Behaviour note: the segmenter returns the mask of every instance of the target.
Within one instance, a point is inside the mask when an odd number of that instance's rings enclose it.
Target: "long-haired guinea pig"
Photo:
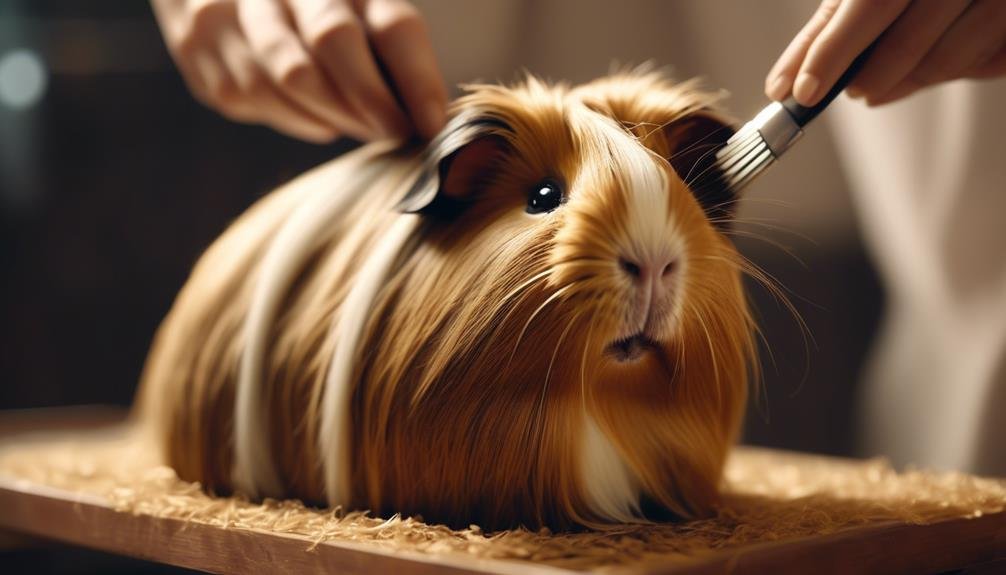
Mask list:
[[[155,337],[143,378],[137,414],[157,436],[166,464],[215,493],[241,492],[251,497],[298,498],[311,504],[413,515],[454,526],[575,528],[708,514],[715,507],[725,456],[738,434],[754,352],[753,327],[742,288],[740,257],[723,232],[734,200],[720,183],[711,157],[731,134],[711,95],[654,73],[616,74],[579,87],[551,86],[531,78],[514,87],[474,85],[452,107],[446,129],[424,149],[386,143],[368,145],[308,173],[266,196],[238,219],[203,255]]]

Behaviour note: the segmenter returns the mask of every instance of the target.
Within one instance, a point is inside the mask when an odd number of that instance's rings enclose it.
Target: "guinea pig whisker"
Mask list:
[[[700,146],[715,147],[719,148],[724,146],[724,143],[718,142],[708,143],[707,140],[719,135],[724,131],[733,129],[727,126],[723,126],[711,131],[701,138],[694,142],[690,145],[678,151],[669,157],[668,161],[676,158],[681,155],[688,153],[699,148]],[[665,128],[678,119],[672,119],[657,128],[658,130]]]
[[[780,225],[776,224],[782,220],[767,218],[763,218],[747,217],[745,218],[737,218],[732,221],[747,226],[755,226],[766,229],[771,231],[789,235],[806,241],[811,244],[816,244],[815,240],[809,236],[796,230]]]
[[[694,314],[704,333],[708,351],[710,355],[710,363],[713,368],[717,402],[722,404],[722,386],[719,368],[719,363],[713,342],[707,325],[702,316],[709,312],[705,308]],[[691,305],[695,310],[696,303]]]
[[[762,361],[756,361],[754,364],[757,370],[753,375],[755,385],[759,392],[759,408],[763,405],[767,408],[768,400],[766,387],[761,383],[764,382],[764,367]],[[764,348],[768,354],[774,370],[778,373],[778,365],[768,340],[760,327],[755,323],[752,324],[753,330]],[[768,413],[763,413],[764,417]]]
[[[718,168],[718,165],[714,162],[707,166],[700,172],[693,177],[692,174],[697,166],[698,166],[707,158],[711,155],[715,155],[719,148],[719,145],[704,152],[693,164],[687,175],[682,179],[689,188],[703,176],[713,170]]]
[[[593,331],[597,321],[597,315],[594,315],[590,323],[581,358],[580,374],[581,392],[581,398],[582,408],[585,414],[587,412],[586,397],[586,378],[585,373],[588,354],[592,340]]]
[[[798,263],[802,268],[807,269],[806,263],[790,249],[786,246],[777,241],[749,231],[738,229],[720,231],[725,235],[731,237],[738,237],[747,238],[760,241],[772,246],[778,249]],[[740,220],[734,221],[745,224],[749,223]]]
[[[813,334],[785,292],[811,305],[816,305],[790,290],[783,284],[742,255],[736,254],[742,261],[733,263],[744,273],[756,281],[770,293],[775,300],[781,302],[793,318],[800,330],[805,352],[805,379],[809,373],[809,364],[810,342],[817,343],[813,341]],[[809,269],[806,263],[788,247],[779,242],[755,233],[739,229],[719,230],[724,235],[730,237],[742,237],[761,241],[775,247],[788,256],[804,269]],[[787,232],[813,243],[810,238],[784,227],[771,225],[761,218],[733,218],[731,222],[743,225],[760,226],[778,232]],[[778,365],[772,347],[758,325],[753,324],[754,331],[768,355],[773,369],[778,373]],[[759,373],[754,374],[756,382],[764,380],[763,363],[757,362]],[[761,391],[763,397],[765,392],[763,387]],[[767,397],[763,400],[767,404]]]
[[[539,313],[545,309],[550,304],[570,291],[577,284],[571,283],[557,290],[542,303],[532,314],[528,319],[519,333],[513,349],[510,355],[507,365],[511,363],[528,328]]]
[[[501,309],[515,299],[497,325],[500,326],[505,326],[513,314],[523,303],[530,292],[530,288],[546,279],[552,273],[553,269],[547,269],[533,276],[512,290],[499,301],[499,309]],[[511,354],[511,361],[513,356]]]
[[[776,198],[767,198],[744,196],[746,197],[736,197],[720,204],[720,205],[727,206],[744,203],[745,204],[752,204],[754,203],[782,209],[793,209],[797,206],[792,202],[787,201]],[[778,219],[756,218],[762,221],[784,221]]]
[[[791,298],[795,298],[808,304],[820,308],[820,306],[798,294],[787,287],[776,277],[761,267],[742,255],[738,254],[740,266],[741,270],[756,279],[761,279],[764,286],[769,289],[780,298],[791,304]]]
[[[607,264],[608,260],[602,257],[586,256],[579,255],[575,256],[565,257],[555,263],[553,269],[561,265],[576,264]]]
[[[508,302],[514,297],[524,290],[528,289],[533,284],[547,277],[553,270],[549,268],[533,276],[516,287],[499,300],[502,305]]]
[[[809,376],[810,370],[810,350],[811,344],[817,349],[817,343],[808,325],[793,303],[789,295],[799,299],[811,305],[816,305],[788,288],[774,276],[741,254],[737,254],[741,264],[741,270],[747,275],[758,281],[770,292],[777,301],[781,303],[793,318],[800,330],[803,341],[805,358],[804,373],[800,383],[794,393],[798,393]]]
[[[738,229],[720,230],[722,235],[747,238],[761,241],[778,249],[789,257],[801,267],[806,270],[811,269],[804,261],[788,247],[779,242],[750,231]],[[743,225],[761,226],[776,231],[789,233],[813,243],[812,239],[804,235],[784,227],[774,226],[756,218],[747,218],[741,219],[737,218],[729,221]],[[792,296],[811,305],[819,306],[787,288],[776,278],[772,277],[773,282],[784,289]],[[769,274],[741,254],[734,254],[764,274]]]
[[[742,203],[747,204],[756,203],[782,209],[792,209],[796,207],[794,203],[774,198],[746,197],[734,197],[728,200],[725,200],[718,205],[723,206],[731,206],[738,205]],[[751,218],[761,221],[774,221],[779,222],[784,220],[773,218]]]
[[[692,256],[699,259],[726,261],[737,267],[743,273],[754,280],[760,285],[779,303],[787,310],[800,330],[803,341],[805,361],[804,377],[801,381],[801,387],[809,372],[809,360],[811,343],[816,348],[817,344],[806,322],[792,301],[790,295],[808,303],[806,299],[788,289],[774,276],[741,254],[734,254],[730,257],[718,256]],[[764,335],[756,324],[755,331],[762,342],[769,356],[774,369],[778,369],[774,354]]]
[[[578,311],[567,324],[557,341],[555,348],[553,352],[546,372],[545,381],[545,386],[547,386],[557,354],[562,343],[568,333],[575,323],[583,313]]]
[[[787,308],[793,305],[787,294],[793,295],[795,297],[800,297],[784,286],[779,280],[759,266],[744,256],[738,254],[734,257],[728,257],[711,255],[697,256],[692,256],[693,259],[701,260],[725,262],[735,267],[756,281],[765,288],[782,303],[787,304]]]
[[[578,311],[574,316],[567,324],[558,338],[547,368],[543,386],[535,412],[534,419],[537,426],[544,414],[544,406],[553,366],[562,343],[575,323],[583,313]]]
[[[672,383],[678,381],[679,373],[687,373],[685,348],[686,349],[686,345],[684,330],[679,330],[678,339],[679,340],[677,353],[678,357],[674,367],[674,371],[672,375]]]
[[[679,156],[700,150],[707,150],[698,158],[697,158],[693,166],[697,164],[709,156],[709,154],[718,151],[718,149],[722,147],[722,144],[714,142],[712,143],[705,143],[697,142],[671,155],[668,161],[675,159]],[[687,181],[688,177],[682,179]],[[713,168],[715,166],[709,166],[709,168]]]
[[[649,130],[643,133],[638,139],[641,140],[645,140],[655,133],[657,133],[669,124],[671,122],[665,122],[660,124],[649,122],[639,122],[628,126],[627,124],[626,128],[633,131],[639,128],[648,128]]]

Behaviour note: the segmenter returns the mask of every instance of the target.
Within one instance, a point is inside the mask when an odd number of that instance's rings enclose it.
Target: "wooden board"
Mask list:
[[[549,574],[566,573],[562,570],[498,561],[464,561],[457,558],[433,557],[416,553],[389,552],[351,543],[326,542],[310,550],[312,542],[307,539],[257,531],[222,529],[201,524],[117,512],[100,499],[0,478],[0,527],[68,543],[158,562],[216,573],[268,574],[343,573],[449,574],[473,572],[507,574]]]
[[[458,555],[431,555],[391,550],[373,545],[336,541],[315,545],[307,538],[269,532],[220,528],[178,520],[116,512],[106,500],[95,496],[64,491],[0,475],[0,528],[153,561],[217,573],[394,573],[401,575],[433,573],[566,574],[574,571],[513,561],[473,559]],[[1006,572],[1006,512],[971,519],[959,519],[927,525],[888,523],[798,540],[741,547],[703,556],[683,565],[679,560],[672,565],[648,564],[646,568],[621,572],[658,574],[765,573],[932,573],[983,565],[986,573]],[[0,433],[42,428],[51,417],[64,423],[72,419],[87,428],[121,416],[118,412],[70,411],[40,412],[0,417]]]

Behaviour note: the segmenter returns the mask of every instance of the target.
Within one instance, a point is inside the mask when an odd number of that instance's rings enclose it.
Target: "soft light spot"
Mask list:
[[[15,49],[0,56],[0,104],[15,110],[25,110],[35,105],[43,96],[47,85],[48,77],[44,63],[35,52],[25,49]]]

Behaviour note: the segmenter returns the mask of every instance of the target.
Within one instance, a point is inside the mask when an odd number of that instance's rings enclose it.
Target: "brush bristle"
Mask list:
[[[724,148],[717,153],[717,161],[722,172],[724,180],[735,194],[745,187],[757,176],[768,167],[775,162],[775,158],[759,131],[746,125],[732,137]]]

